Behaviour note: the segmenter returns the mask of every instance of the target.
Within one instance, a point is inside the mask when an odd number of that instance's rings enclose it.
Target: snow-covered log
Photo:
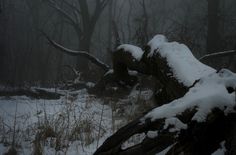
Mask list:
[[[125,45],[120,46],[114,54],[114,73],[121,77],[128,74],[129,69],[135,70],[142,73],[155,76],[162,83],[164,93],[159,94],[165,100],[158,101],[160,106],[148,112],[143,116],[133,121],[119,130],[105,141],[95,153],[95,155],[130,155],[157,154],[164,151],[167,154],[211,154],[217,151],[224,141],[227,154],[236,154],[235,150],[236,134],[234,133],[236,128],[236,95],[235,91],[236,85],[236,74],[226,69],[222,69],[218,71],[208,66],[203,64],[194,57],[188,47],[182,44],[175,42],[168,42],[166,38],[161,35],[157,35],[149,42],[144,52],[135,46]],[[122,146],[128,139],[137,134],[145,133],[146,136],[142,142],[136,145],[123,149]],[[126,56],[122,58],[121,55]]]
[[[159,80],[162,85],[160,90],[157,95],[163,98],[163,94],[165,96],[161,103],[164,103],[183,96],[187,91],[194,83],[196,81],[202,77],[211,73],[215,72],[215,69],[205,65],[198,61],[192,54],[188,47],[182,44],[175,42],[168,42],[166,38],[162,35],[156,35],[147,45],[144,51],[140,48],[135,46],[126,44],[119,46],[113,54],[113,75],[117,80],[115,81],[122,81],[129,84],[130,78],[129,71],[133,70],[143,74],[151,75],[155,77]],[[103,84],[105,83],[103,78]]]

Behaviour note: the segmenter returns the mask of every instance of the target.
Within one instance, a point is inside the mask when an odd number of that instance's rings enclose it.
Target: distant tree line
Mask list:
[[[43,31],[52,39],[61,45],[70,49],[87,51],[110,65],[112,52],[116,47],[116,42],[119,36],[120,43],[128,43],[138,45],[143,45],[155,34],[160,33],[164,34],[172,40],[176,40],[184,43],[190,47],[196,57],[200,57],[208,53],[217,52],[227,50],[235,49],[236,45],[236,2],[233,0],[194,0],[190,1],[186,0],[179,0],[175,1],[169,0],[94,0],[92,1],[83,0],[0,0],[0,84],[23,85],[26,83],[36,84],[37,83],[46,85],[60,82],[73,78],[73,73],[65,66],[69,65],[75,67],[85,75],[88,80],[94,80],[102,71],[97,68],[86,60],[79,57],[73,57],[59,52],[51,46],[40,32]],[[214,60],[211,64],[217,67],[228,67],[235,70],[235,57],[227,57],[221,60]],[[220,66],[215,65],[220,63]]]

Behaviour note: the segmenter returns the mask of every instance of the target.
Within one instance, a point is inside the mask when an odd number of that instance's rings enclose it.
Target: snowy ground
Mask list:
[[[103,142],[105,138],[112,134],[112,112],[110,106],[103,104],[103,101],[87,94],[86,90],[82,90],[77,92],[72,92],[76,95],[69,94],[65,97],[63,97],[59,100],[35,100],[25,97],[13,97],[9,98],[1,97],[0,102],[0,154],[6,153],[13,142],[18,152],[23,155],[32,154],[34,146],[33,147],[36,134],[43,131],[43,127],[48,126],[53,129],[56,135],[51,137],[44,136],[41,142],[43,147],[42,151],[44,155],[57,154],[67,154],[74,155],[72,154],[88,155],[92,154],[97,147]],[[60,146],[55,142],[58,137],[60,138]]]
[[[15,148],[19,155],[25,155],[31,154],[58,155],[64,154],[73,155],[91,155],[104,141],[108,137],[121,127],[130,121],[146,108],[150,108],[150,101],[153,92],[149,90],[140,91],[135,88],[127,98],[114,100],[110,98],[99,99],[94,96],[89,95],[86,90],[82,90],[74,92],[66,92],[65,96],[58,100],[35,100],[25,97],[14,97],[8,98],[4,97],[0,98],[0,153],[3,154]],[[187,124],[182,123],[176,116],[190,109],[196,108],[196,113],[191,119],[200,122],[204,122],[209,114],[216,108],[222,110],[226,115],[235,111],[236,99],[235,89],[236,85],[236,74],[226,69],[223,69],[217,72],[212,68],[201,63],[194,57],[188,47],[182,44],[175,42],[167,42],[167,39],[161,35],[157,35],[147,44],[152,48],[148,56],[151,57],[158,54],[167,60],[167,62],[173,73],[173,75],[178,82],[190,87],[197,79],[199,81],[182,97],[160,107],[155,108],[140,119],[140,123],[144,123],[148,118],[152,121],[159,119],[165,119],[164,129],[170,128],[170,132],[173,132],[188,128]],[[130,52],[135,60],[139,61],[142,57],[143,52],[140,48],[130,45],[123,45],[117,48],[123,48],[126,52]],[[146,136],[158,136],[158,134],[148,133],[132,137],[121,146],[124,149],[138,143]],[[219,148],[213,154],[225,154],[224,140]],[[157,155],[163,155],[172,147],[170,146]]]
[[[79,90],[81,91],[72,92],[58,100],[37,100],[26,97],[21,97],[17,96],[13,97],[0,97],[0,154],[6,153],[13,145],[20,155],[29,155],[38,151],[45,155],[65,154],[72,155],[90,155],[103,143],[105,139],[130,120],[132,120],[131,116],[133,112],[127,108],[121,108],[124,104],[134,108],[129,108],[134,110],[135,104],[139,98],[149,99],[152,94],[150,91],[145,91],[141,92],[134,90],[127,99],[120,100],[115,103],[110,99],[99,99],[94,96],[88,94],[86,90]],[[127,145],[131,145],[133,143],[132,139]],[[138,137],[134,140],[138,142]]]

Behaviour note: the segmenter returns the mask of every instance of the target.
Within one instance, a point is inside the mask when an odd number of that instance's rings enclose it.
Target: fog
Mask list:
[[[31,84],[29,85],[55,85],[66,80],[73,79],[73,72],[67,66],[75,67],[83,74],[85,78],[92,81],[98,79],[104,72],[83,58],[68,55],[60,52],[52,46],[48,42],[42,32],[48,35],[51,39],[67,48],[75,50],[82,50],[92,54],[107,64],[112,65],[111,56],[117,45],[117,38],[119,38],[121,43],[127,43],[143,47],[156,34],[163,34],[171,41],[177,41],[186,44],[192,51],[194,55],[198,58],[206,54],[228,50],[235,49],[236,45],[236,1],[232,0],[144,0],[106,0],[102,1],[90,0],[0,0],[0,80],[1,84],[17,85]],[[225,58],[214,60],[211,64],[216,66],[225,67],[235,70],[235,57]]]

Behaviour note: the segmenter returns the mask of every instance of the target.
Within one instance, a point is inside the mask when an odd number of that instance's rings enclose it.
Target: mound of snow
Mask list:
[[[121,50],[122,48],[125,52],[129,52],[137,61],[140,61],[144,52],[143,51],[142,49],[136,46],[128,44],[122,44],[124,45],[120,45],[117,49],[117,50]]]
[[[149,55],[148,53],[148,57],[152,57],[154,53],[154,51],[158,48],[160,48],[158,47],[164,43],[168,42],[168,39],[163,35],[157,34],[159,35],[154,36],[152,40],[149,41],[148,45],[151,49]]]
[[[154,109],[143,117],[141,120],[142,122],[148,118],[149,118],[153,121],[157,119],[161,119],[164,118],[169,119],[174,117],[179,114],[183,113],[184,111],[189,110],[196,108],[197,112],[195,114],[191,119],[200,122],[204,122],[211,111],[215,108],[222,110],[226,114],[231,113],[229,112],[234,112],[234,108],[236,105],[235,97],[235,92],[228,92],[228,88],[236,89],[236,74],[226,69],[222,69],[219,73],[213,73],[200,79],[198,83],[187,92],[185,96],[179,99],[173,101],[160,107]]]
[[[151,50],[148,56],[151,57],[157,54],[166,59],[169,67],[170,67],[173,73],[173,75],[179,82],[184,84],[186,86],[191,86],[194,82],[202,77],[203,77],[212,73],[216,70],[202,63],[195,58],[192,53],[186,45],[178,43],[179,42],[167,42],[167,39],[162,35],[156,35],[148,44],[151,48]]]

